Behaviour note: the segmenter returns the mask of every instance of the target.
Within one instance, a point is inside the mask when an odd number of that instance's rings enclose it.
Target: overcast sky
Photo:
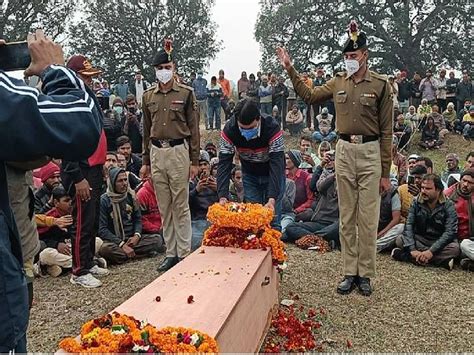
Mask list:
[[[241,72],[244,70],[249,74],[258,72],[260,57],[260,48],[254,37],[254,30],[259,8],[258,0],[216,0],[216,3],[212,10],[212,18],[218,24],[217,36],[223,43],[223,48],[217,55],[216,59],[212,61],[206,77],[217,76],[220,69],[223,69],[227,78],[236,82],[240,77]]]

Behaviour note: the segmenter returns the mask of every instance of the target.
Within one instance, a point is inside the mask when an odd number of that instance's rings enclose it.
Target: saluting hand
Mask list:
[[[290,56],[285,48],[284,48],[280,46],[276,48],[276,53],[280,61],[280,62],[285,69],[287,69],[291,67],[291,60]]]

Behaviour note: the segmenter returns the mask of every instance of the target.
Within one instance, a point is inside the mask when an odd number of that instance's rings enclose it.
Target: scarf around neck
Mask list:
[[[123,193],[117,193],[115,190],[115,183],[119,174],[126,171],[119,168],[112,168],[109,172],[109,176],[107,182],[107,188],[106,195],[110,198],[112,205],[112,216],[114,227],[114,231],[116,236],[123,240],[125,239],[125,234],[122,219],[121,212],[120,203],[126,200],[128,194],[128,190]]]

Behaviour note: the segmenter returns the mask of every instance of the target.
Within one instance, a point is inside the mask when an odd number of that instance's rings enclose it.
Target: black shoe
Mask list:
[[[176,257],[166,257],[162,263],[160,265],[157,270],[158,271],[162,272],[167,271],[177,264],[178,260],[178,258]]]
[[[470,271],[474,271],[474,261],[471,260],[467,258],[465,258],[460,261],[460,265],[463,270]]]
[[[452,271],[454,267],[454,259],[452,258],[453,259],[446,260],[442,265],[442,267],[448,270],[448,271]]]
[[[398,261],[402,261],[403,259],[403,250],[400,248],[394,248],[391,253],[391,257],[396,260]]]
[[[354,288],[355,288],[356,284],[356,277],[354,276],[350,276],[346,275],[342,281],[340,283],[337,288],[337,292],[340,294],[345,295],[351,293]]]
[[[364,296],[370,296],[372,293],[372,287],[370,283],[370,278],[360,277],[359,277],[357,281],[357,284],[360,295],[361,294]]]

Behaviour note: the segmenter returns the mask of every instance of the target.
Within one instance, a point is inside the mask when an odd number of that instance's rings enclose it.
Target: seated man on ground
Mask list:
[[[398,184],[402,183],[403,179],[404,179],[407,172],[407,158],[401,153],[397,150],[398,144],[398,138],[394,135],[392,142],[392,162],[391,175],[396,176],[397,178]]]
[[[455,205],[458,219],[458,232],[457,236],[460,243],[461,252],[463,256],[461,263],[461,267],[466,270],[474,271],[474,168],[466,170],[462,173],[460,182],[452,186],[443,192]]]
[[[399,182],[399,186],[406,183],[407,182],[407,178],[412,168],[417,164],[418,158],[420,158],[420,156],[416,154],[411,154],[406,160],[406,165],[405,169],[404,169],[406,173],[403,176]]]
[[[303,118],[304,120],[303,114],[300,110],[297,104],[294,104],[291,110],[287,113],[286,118],[286,126],[292,136],[297,135],[301,133],[303,128]]]
[[[207,220],[207,214],[210,206],[219,201],[217,190],[217,183],[215,178],[211,175],[209,157],[208,152],[201,150],[199,160],[199,174],[197,178],[190,183],[189,202],[191,213],[192,233],[191,248],[192,252],[201,246],[205,230],[209,227],[209,223]]]
[[[464,115],[460,127],[462,127],[462,132],[463,136],[465,139],[469,139],[474,138],[474,105],[470,105],[469,112]]]
[[[311,174],[304,170],[298,168],[300,165],[302,160],[300,151],[296,150],[290,150],[285,154],[286,160],[286,165],[287,177],[295,182],[296,188],[296,192],[293,207],[293,213],[283,215],[281,223],[282,232],[284,232],[287,225],[295,221],[296,215],[310,208],[314,200],[314,195],[310,189]]]
[[[459,110],[457,114],[457,119],[455,123],[455,129],[456,133],[462,134],[463,133],[464,123],[463,125],[464,117],[469,113],[471,105],[472,107],[472,103],[471,99],[466,99],[464,102],[464,106],[460,109]]]
[[[431,159],[427,157],[419,156],[416,161],[416,165],[422,166],[426,168],[427,172],[426,173],[430,174],[434,173],[434,167],[433,163]]]
[[[209,155],[210,159],[216,158],[218,156],[217,152],[217,148],[215,144],[211,142],[207,142],[204,149]]]
[[[454,103],[451,102],[447,104],[447,108],[442,114],[444,118],[446,126],[446,127],[450,132],[454,131],[457,115],[455,109]]]
[[[450,131],[446,128],[446,124],[443,115],[439,113],[439,108],[437,105],[433,105],[432,109],[432,113],[428,115],[428,119],[429,117],[433,118],[434,123],[437,128],[438,128],[439,132],[439,136],[440,140],[444,142],[445,137],[449,132]]]
[[[331,143],[337,139],[337,135],[333,128],[334,126],[333,117],[334,116],[328,113],[328,108],[324,107],[319,115],[317,115],[314,121],[315,127],[314,126],[315,131],[312,136],[315,142],[319,143],[323,141],[327,141]]]
[[[405,225],[399,221],[401,221],[401,200],[395,183],[393,184],[390,190],[381,195],[380,213],[379,220],[377,240],[376,244],[377,248],[377,252],[394,249],[395,245],[395,241],[396,237],[403,233],[404,227]]]
[[[71,243],[70,245],[71,236],[67,229],[67,227],[73,224],[71,198],[62,186],[58,186],[53,189],[52,194],[53,208],[45,216],[54,218],[57,222],[55,225],[48,227],[39,227],[38,232],[42,248],[42,250],[39,254],[39,262],[38,266],[41,270],[45,268],[48,274],[55,278],[63,272],[63,269],[72,269],[72,264]]]
[[[410,208],[408,217],[404,233],[396,239],[397,248],[393,249],[392,256],[395,260],[401,261],[412,262],[418,265],[427,265],[442,266],[451,271],[454,264],[454,259],[459,256],[460,252],[459,244],[457,240],[458,220],[454,203],[446,198],[443,193],[444,186],[439,176],[432,174],[423,176],[420,194],[413,203]]]
[[[131,190],[135,190],[139,185],[141,182],[140,178],[137,175],[130,171],[127,171],[127,161],[125,157],[122,153],[117,152],[116,157],[117,155],[117,163],[118,167],[124,170],[126,170],[126,173],[128,178],[129,186]]]
[[[450,153],[446,155],[446,169],[442,172],[440,177],[445,187],[445,188],[450,186],[448,186],[448,181],[451,175],[457,175],[458,180],[462,171],[459,166],[459,157],[456,155],[458,154]]]
[[[408,183],[402,185],[398,187],[398,192],[400,197],[401,205],[401,218],[400,222],[404,224],[407,218],[409,210],[414,198],[419,195],[421,190],[421,186],[422,178],[427,172],[426,167],[417,165],[413,167],[410,171],[410,175],[408,178]]]
[[[151,180],[146,180],[142,187],[138,191],[136,195],[140,207],[142,219],[142,232],[145,234],[158,234],[162,235],[162,221],[154,188],[154,186]]]
[[[327,163],[327,167],[322,173],[317,183],[317,189],[320,195],[320,198],[317,203],[310,222],[294,222],[288,225],[285,232],[282,236],[282,240],[286,242],[294,242],[304,236],[311,235],[320,236],[329,242],[332,248],[340,248],[339,233],[339,216],[338,199],[334,167],[335,167],[334,156],[334,152],[330,152],[326,154],[329,159]]]
[[[230,199],[231,202],[235,202],[240,203],[244,202],[244,193],[241,167],[238,165],[232,169],[231,176],[231,180],[229,189]]]
[[[117,152],[124,155],[126,160],[126,168],[125,170],[139,176],[140,170],[142,166],[142,161],[140,157],[132,152],[132,148],[130,138],[127,136],[122,136],[116,139]]]
[[[425,125],[428,115],[431,114],[432,110],[431,105],[429,105],[428,100],[424,99],[422,99],[420,106],[418,106],[417,112],[418,120],[420,121],[419,126],[421,128]]]
[[[316,152],[316,144],[312,140],[311,135],[302,135],[300,139],[300,144],[299,148],[302,156],[302,162],[298,168],[306,170],[311,173],[314,168],[320,164],[320,160]],[[330,146],[329,149],[330,151]]]
[[[61,182],[60,175],[60,170],[58,166],[52,162],[49,162],[48,164],[40,168],[38,175],[43,185],[40,189],[35,192],[35,201],[34,205],[35,213],[42,214],[46,213],[53,208],[52,194],[52,190],[56,187],[60,186]]]
[[[410,125],[406,124],[405,125],[405,120],[403,114],[399,114],[396,119],[396,121],[394,127],[394,135],[399,139],[398,146],[397,145],[398,150],[406,149],[410,138],[411,137],[412,129]]]
[[[111,264],[121,264],[132,258],[144,256],[151,256],[159,252],[163,252],[163,238],[159,235],[155,234],[151,235],[142,235],[142,226],[140,209],[137,201],[133,195],[129,192],[128,183],[128,179],[125,170],[118,168],[111,168],[109,172],[108,189],[106,193],[101,196],[100,206],[99,229],[99,237],[104,241],[98,253],[103,257]]]

